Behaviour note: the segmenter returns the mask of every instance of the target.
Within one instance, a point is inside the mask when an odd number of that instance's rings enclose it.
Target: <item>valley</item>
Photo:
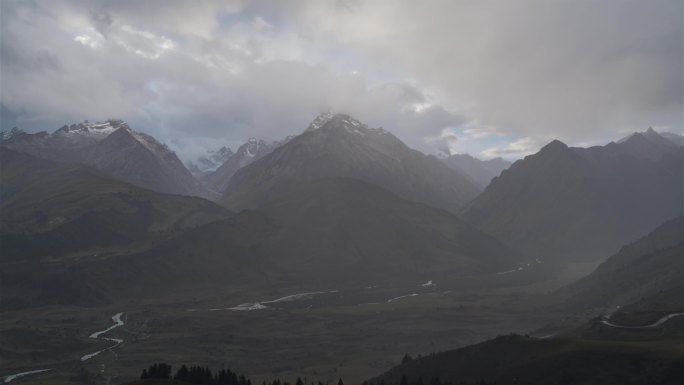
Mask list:
[[[163,303],[137,303],[133,301],[95,309],[53,307],[4,313],[1,325],[3,350],[8,364],[18,372],[39,362],[53,370],[39,376],[43,384],[62,383],[86,372],[104,380],[111,377],[124,382],[136,379],[141,367],[163,355],[164,360],[239,368],[252,378],[290,378],[304,375],[313,380],[332,381],[341,376],[349,381],[360,382],[398,364],[404,354],[416,355],[471,344],[504,333],[524,333],[546,325],[554,318],[553,314],[529,315],[546,301],[540,296],[513,289],[466,290],[437,282],[434,287],[423,287],[420,283],[406,287],[347,288],[306,295],[291,294],[281,297],[265,292],[261,296],[239,297],[224,295],[217,299]],[[46,336],[39,353],[23,344],[22,336],[33,333]],[[114,311],[119,317],[124,310],[126,322],[117,327],[118,323],[105,330]],[[245,303],[260,303],[265,306],[251,310],[236,310]],[[52,332],[44,325],[51,325]]]

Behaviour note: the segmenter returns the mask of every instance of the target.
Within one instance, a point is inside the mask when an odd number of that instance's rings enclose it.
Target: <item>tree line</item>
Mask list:
[[[165,379],[183,381],[190,384],[203,385],[252,385],[251,380],[241,374],[238,374],[228,369],[223,369],[214,373],[207,367],[182,365],[172,377],[172,366],[165,363],[155,363],[142,371],[140,378],[141,380],[150,379]],[[483,379],[470,384],[463,382],[454,383],[449,381],[442,381],[438,378],[434,377],[428,382],[424,382],[422,377],[412,381],[409,381],[406,376],[402,376],[401,380],[397,383],[381,381],[371,383],[364,381],[362,385],[496,385],[496,382],[488,382]],[[316,383],[305,384],[299,376],[294,384],[278,379],[269,382],[263,381],[261,385],[332,385],[331,383],[324,384],[320,381]],[[345,385],[341,378],[337,381],[337,385]]]
[[[172,367],[165,363],[154,363],[149,368],[143,370],[140,377],[141,380],[148,379],[170,379],[182,381],[192,384],[203,385],[252,385],[251,381],[243,375],[239,375],[227,369],[223,369],[214,374],[208,367],[194,366],[187,367],[186,365],[182,365],[172,377]]]

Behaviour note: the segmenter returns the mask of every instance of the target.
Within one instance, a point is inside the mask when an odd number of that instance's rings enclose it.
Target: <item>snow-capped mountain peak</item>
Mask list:
[[[90,137],[97,140],[103,139],[122,127],[128,131],[132,131],[128,125],[124,121],[116,119],[110,119],[104,122],[99,122],[91,124],[86,121],[82,123],[73,124],[64,126],[55,131],[53,135],[60,136],[72,137],[76,136],[81,137]]]
[[[371,128],[358,120],[346,114],[341,114],[323,113],[313,120],[305,131],[306,132],[316,131],[322,128],[337,129],[341,129],[353,134],[361,136],[364,136],[368,134],[383,135],[388,134],[388,132],[382,128]]]
[[[227,158],[213,173],[209,173],[203,180],[206,186],[215,191],[220,192],[224,191],[233,175],[241,168],[246,166],[268,154],[278,147],[290,141],[295,136],[289,136],[282,140],[269,143],[263,140],[254,138],[250,138],[237,149],[234,154]]]
[[[11,128],[13,129],[0,131],[0,140],[5,141],[9,140],[16,136],[20,134],[25,133],[24,131],[16,127]]]
[[[327,112],[328,113],[323,113],[321,114],[312,121],[309,126],[304,132],[316,130],[320,128],[328,122],[334,117],[334,114]]]
[[[341,114],[323,113],[313,120],[305,131],[305,132],[317,130],[325,126],[329,126],[340,127],[347,129],[348,131],[352,131],[361,127],[366,128],[368,127],[356,119],[350,116],[345,114]]]
[[[31,134],[16,130],[12,130],[3,135],[3,145],[11,149],[50,159],[84,164],[98,169],[115,178],[146,188],[167,193],[204,196],[205,192],[173,152],[168,147],[151,136],[131,129],[123,120],[110,119],[103,122],[90,123],[86,121],[79,123],[63,126],[49,135],[46,131]]]
[[[246,157],[252,158],[257,155],[260,149],[266,145],[263,140],[259,140],[259,141],[255,138],[249,138],[245,144],[239,148],[238,153],[244,154]]]
[[[194,174],[198,176],[215,171],[231,157],[235,154],[228,146],[222,146],[221,148],[214,150],[207,150],[205,154],[199,156],[194,159],[187,162],[187,168]]]

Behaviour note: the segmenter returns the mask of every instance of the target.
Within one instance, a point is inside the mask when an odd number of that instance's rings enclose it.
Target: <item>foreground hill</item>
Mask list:
[[[261,285],[279,282],[310,289],[330,289],[335,287],[387,283],[423,282],[433,279],[453,280],[466,275],[489,274],[514,268],[523,259],[521,255],[487,235],[471,227],[449,212],[402,199],[381,188],[353,179],[329,178],[302,185],[291,184],[283,187],[277,200],[267,202],[264,208],[254,211],[246,210],[227,220],[214,222],[187,232],[147,252],[113,260],[100,268],[114,285],[124,278],[132,288],[132,280],[140,280],[135,285],[145,284],[146,274],[131,273],[155,270],[154,283],[174,282],[174,286],[191,285],[239,286],[247,283]]]
[[[516,384],[596,384],[607,385],[674,384],[684,377],[684,353],[674,345],[638,344],[616,342],[555,339],[542,340],[526,337],[510,335],[463,348],[409,360],[370,382],[374,384],[399,384],[403,375],[411,382],[421,378],[426,382],[433,377],[444,381],[474,383],[482,379],[499,385]]]
[[[684,216],[680,216],[666,222],[647,235],[632,243],[625,246],[599,266],[592,274],[560,290],[560,294],[565,297],[566,305],[575,308],[611,308],[628,304],[663,293],[670,292],[675,288],[680,287],[684,281]],[[684,303],[679,303],[680,310],[684,311]]]
[[[15,129],[3,135],[0,145],[47,159],[79,163],[93,167],[103,172],[108,176],[141,187],[165,193],[201,196],[208,196],[206,192],[178,158],[174,152],[151,136],[132,130],[125,122],[118,120],[109,120],[102,123],[80,123],[62,127],[51,134],[44,132],[31,134]]]
[[[99,258],[112,252],[137,247],[141,244],[149,246],[179,231],[231,216],[229,212],[213,203],[199,198],[161,194],[107,178],[97,171],[81,165],[54,162],[0,147],[0,210],[3,214],[0,223],[0,242],[2,246],[2,307],[20,306],[57,297],[66,301],[77,301],[81,294],[70,291],[70,285],[78,285],[83,279],[71,269],[72,264]]]
[[[371,129],[349,116],[324,114],[317,118],[304,133],[292,139],[261,159],[237,171],[230,181],[221,202],[231,209],[260,207],[266,202],[279,194],[280,185],[290,183],[306,183],[320,178],[335,177],[353,178],[380,186],[403,198],[456,212],[480,192],[467,178],[446,166],[436,158],[411,149],[393,135],[381,129]]]
[[[571,148],[558,141],[551,142],[537,153],[517,162],[492,181],[485,191],[464,210],[463,216],[472,224],[523,252],[550,260],[596,259],[615,252],[621,245],[641,236],[663,222],[684,211],[684,149],[652,132],[637,133],[620,143],[611,143],[603,147]]]
[[[122,224],[124,226],[135,225],[150,231],[161,231],[191,227],[229,216],[228,211],[204,199],[172,195],[161,194],[108,178],[98,171],[81,165],[49,161],[0,147],[1,172],[0,181],[0,192],[2,199],[0,205],[3,215],[0,221],[0,232],[4,234],[23,234],[40,233],[53,230],[70,223],[84,216],[105,213],[131,218],[136,223]]]

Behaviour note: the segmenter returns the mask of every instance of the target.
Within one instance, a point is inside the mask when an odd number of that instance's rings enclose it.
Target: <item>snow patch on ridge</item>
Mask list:
[[[330,113],[323,113],[314,119],[309,126],[306,131],[311,131],[316,130],[320,128],[331,120],[334,116],[334,114]]]
[[[334,125],[335,128],[341,128],[350,133],[361,136],[365,136],[369,133],[380,134],[385,134],[388,132],[381,128],[370,128],[356,119],[348,115],[340,114],[325,113],[320,115],[312,121],[308,128],[304,131],[307,132],[314,131],[319,129],[330,123]]]

